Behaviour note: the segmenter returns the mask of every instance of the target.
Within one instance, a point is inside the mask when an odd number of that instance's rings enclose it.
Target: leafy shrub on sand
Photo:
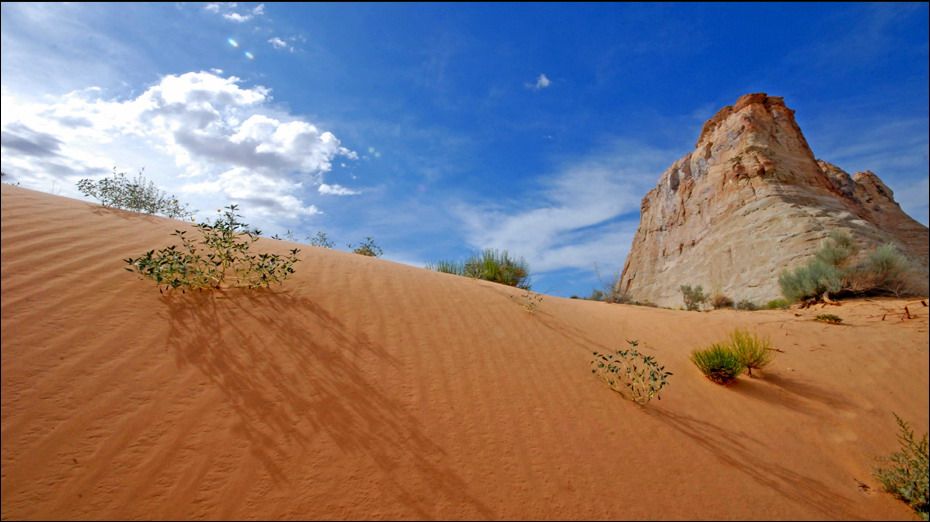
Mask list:
[[[685,306],[687,310],[692,311],[699,310],[701,304],[707,301],[707,297],[703,292],[703,288],[699,285],[693,288],[689,285],[681,285],[680,288]]]
[[[868,253],[858,264],[853,262],[858,253],[858,248],[848,234],[835,232],[826,239],[820,249],[809,262],[790,271],[783,271],[778,279],[783,295],[791,302],[816,300],[847,295],[910,295],[916,293],[920,287],[919,278],[913,264],[892,244],[885,244]]]
[[[744,365],[729,345],[715,343],[708,348],[701,350],[696,350],[691,353],[690,359],[708,379],[718,384],[727,384],[737,378],[744,371]]]
[[[668,378],[672,373],[659,366],[654,357],[643,354],[636,349],[639,341],[633,340],[627,340],[630,348],[626,350],[617,350],[615,354],[602,354],[598,352],[592,352],[595,358],[591,361],[592,371],[612,389],[623,395],[627,392],[632,401],[644,406],[654,397],[661,399],[659,393],[668,383]]]
[[[330,240],[325,232],[321,231],[317,231],[317,233],[313,236],[308,236],[307,239],[310,245],[318,247],[331,249],[335,246],[334,242]]]
[[[728,341],[729,347],[733,352],[741,364],[748,370],[748,374],[752,377],[752,370],[755,369],[759,370],[766,366],[772,361],[774,352],[771,346],[771,342],[766,338],[761,338],[742,330],[737,329],[730,333]]]
[[[784,299],[775,299],[770,301],[766,303],[765,308],[769,310],[776,309],[780,309],[784,310],[789,308],[790,306],[789,302]]]
[[[348,244],[348,248],[353,249],[353,252],[360,255],[372,257],[379,257],[383,254],[383,250],[374,242],[373,238],[369,236],[359,245],[354,248],[352,244]]]
[[[874,469],[874,476],[883,486],[885,490],[905,502],[925,520],[930,520],[930,489],[927,484],[930,477],[928,442],[927,432],[918,442],[909,424],[894,414],[900,430],[898,440],[901,446],[901,450],[885,458],[880,458],[881,461],[889,463],[890,467],[882,467]]]
[[[118,173],[114,167],[113,177],[98,180],[82,179],[77,182],[77,187],[81,193],[99,200],[103,206],[151,214],[160,214],[170,218],[193,219],[193,212],[185,205],[181,205],[174,195],[168,195],[163,191],[157,188],[153,182],[145,179],[141,170],[135,179],[128,179],[125,173]]]
[[[733,307],[734,303],[732,299],[722,293],[718,293],[711,297],[710,302],[714,309],[729,308]]]
[[[440,261],[435,264],[430,264],[427,268],[441,272],[480,279],[516,287],[526,290],[530,289],[528,265],[523,258],[513,259],[506,250],[500,251],[493,249],[486,249],[479,254],[471,256],[465,262],[445,261]]]
[[[754,311],[759,309],[759,306],[751,301],[744,299],[733,306],[738,310]]]
[[[815,320],[818,321],[833,324],[839,324],[844,320],[840,317],[833,314],[820,314],[815,317]]]
[[[160,291],[179,288],[192,289],[219,288],[225,283],[235,287],[256,288],[282,282],[293,273],[299,249],[294,249],[286,256],[265,253],[255,254],[250,253],[250,245],[258,240],[259,231],[248,229],[246,224],[239,221],[240,215],[236,214],[237,206],[231,204],[213,224],[203,223],[196,225],[202,239],[196,242],[187,236],[187,231],[176,231],[172,234],[180,239],[182,246],[173,245],[157,250],[151,250],[138,258],[128,258],[124,261],[129,265],[126,270],[137,273],[142,277],[153,279],[159,287]]]

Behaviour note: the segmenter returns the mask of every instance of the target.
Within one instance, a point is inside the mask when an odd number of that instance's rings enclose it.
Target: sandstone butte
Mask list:
[[[848,232],[863,250],[891,241],[926,274],[928,265],[928,229],[904,213],[893,197],[893,192],[870,170],[851,175],[834,165],[816,158],[794,118],[794,111],[787,107],[782,98],[757,93],[741,96],[734,105],[725,107],[704,124],[694,150],[672,164],[661,176],[658,183],[642,200],[640,223],[616,289],[633,301],[673,307],[682,306],[681,285],[701,285],[708,294],[722,293],[737,302],[747,300],[760,304],[781,297],[777,274],[805,263],[832,231]],[[921,293],[927,293],[925,276]]]

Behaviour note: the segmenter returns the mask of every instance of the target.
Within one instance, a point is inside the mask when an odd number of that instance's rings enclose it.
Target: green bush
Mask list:
[[[617,350],[616,355],[593,352],[595,358],[591,361],[592,371],[612,389],[624,396],[624,389],[633,401],[642,405],[646,404],[654,397],[661,399],[659,393],[668,383],[668,378],[673,372],[665,371],[664,366],[659,366],[654,357],[640,353],[636,348],[638,344],[637,340],[628,341],[630,348],[626,350]]]
[[[759,309],[759,306],[753,302],[745,299],[738,302],[735,306],[736,310],[741,310],[754,311]]]
[[[452,274],[480,279],[512,286],[526,290],[530,290],[528,264],[522,259],[512,259],[506,250],[502,251],[491,249],[486,249],[479,254],[472,256],[463,262],[441,261],[427,266],[429,269]]]
[[[789,308],[790,306],[789,302],[784,299],[775,299],[766,303],[765,308],[770,310],[773,309],[780,309],[784,310]]]
[[[132,180],[128,179],[125,173],[118,173],[114,167],[113,177],[98,180],[82,179],[77,182],[77,187],[81,193],[99,200],[103,206],[151,214],[160,214],[170,218],[193,219],[193,213],[186,205],[181,205],[175,196],[169,195],[157,188],[153,182],[145,179],[142,171]]]
[[[708,348],[703,350],[696,350],[691,353],[690,359],[708,379],[718,384],[727,384],[737,378],[744,371],[744,366],[729,345],[715,343]]]
[[[372,257],[380,257],[383,253],[383,251],[374,241],[369,235],[359,246],[355,247],[351,244],[347,246],[353,250],[353,252],[357,254]]]
[[[853,258],[859,252],[849,235],[841,233],[832,233],[809,262],[790,271],[783,271],[778,279],[783,294],[790,302],[817,299],[834,294],[845,295],[893,295],[897,296],[913,294],[919,287],[917,281],[918,275],[911,262],[892,244],[886,244],[868,253],[863,261],[853,265]]]
[[[755,369],[759,370],[766,366],[772,361],[774,352],[768,339],[758,337],[745,331],[737,329],[732,332],[729,336],[729,346],[740,362],[748,371],[748,375],[752,376],[752,370]]]
[[[855,273],[853,279],[852,289],[859,291],[871,291],[899,296],[909,293],[916,275],[909,261],[893,244],[887,243],[870,252],[864,262]]]
[[[702,286],[699,285],[693,288],[689,285],[682,285],[680,289],[682,293],[684,302],[686,309],[691,311],[698,310],[700,307],[707,299],[703,292]]]
[[[905,502],[925,520],[930,520],[930,489],[927,484],[930,479],[930,468],[928,464],[930,460],[930,451],[928,451],[928,435],[925,433],[920,441],[916,441],[913,431],[907,423],[895,414],[895,418],[900,430],[898,440],[901,446],[901,450],[886,458],[878,459],[891,464],[888,468],[879,467],[874,470],[874,476],[881,483],[885,490]]]
[[[293,273],[299,249],[294,249],[286,256],[265,253],[250,254],[250,245],[258,240],[259,231],[248,229],[246,224],[239,221],[236,205],[230,205],[221,217],[217,218],[213,224],[203,223],[196,225],[202,237],[198,243],[187,237],[187,232],[177,230],[172,234],[180,239],[181,247],[172,245],[157,251],[151,250],[138,258],[128,258],[124,260],[129,266],[125,270],[138,273],[141,277],[153,279],[161,291],[179,288],[186,289],[220,288],[225,282],[236,287],[256,288],[282,282]]]
[[[840,317],[833,314],[820,314],[815,317],[816,321],[824,322],[834,324],[839,324],[844,320]]]

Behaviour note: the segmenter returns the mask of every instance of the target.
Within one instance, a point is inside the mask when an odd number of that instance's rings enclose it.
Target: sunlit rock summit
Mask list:
[[[640,223],[622,273],[618,290],[632,300],[674,307],[682,305],[680,285],[702,285],[706,293],[723,293],[736,301],[749,300],[759,304],[780,297],[778,275],[782,270],[800,265],[819,248],[821,241],[832,231],[846,231],[865,249],[891,241],[927,273],[929,229],[905,214],[895,201],[892,192],[873,172],[865,171],[852,176],[835,165],[816,159],[783,98],[758,93],[741,96],[734,105],[723,108],[704,125],[694,150],[671,165],[661,176],[657,186],[642,199]]]

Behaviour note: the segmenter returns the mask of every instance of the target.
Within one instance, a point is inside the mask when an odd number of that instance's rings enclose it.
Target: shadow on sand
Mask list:
[[[399,362],[382,347],[349,328],[317,303],[276,290],[228,290],[215,292],[193,292],[164,297],[171,328],[168,344],[175,353],[178,365],[195,365],[225,396],[238,418],[236,428],[249,441],[252,454],[258,459],[276,483],[287,483],[301,477],[289,477],[281,465],[300,457],[293,452],[312,451],[311,441],[324,434],[344,452],[365,454],[378,466],[389,489],[420,518],[434,518],[432,498],[463,508],[470,505],[474,513],[485,518],[496,518],[489,508],[468,493],[468,486],[448,463],[447,453],[424,434],[419,422],[402,403],[387,395],[377,383],[385,365],[396,368]],[[429,484],[428,493],[410,488],[412,483]]]

